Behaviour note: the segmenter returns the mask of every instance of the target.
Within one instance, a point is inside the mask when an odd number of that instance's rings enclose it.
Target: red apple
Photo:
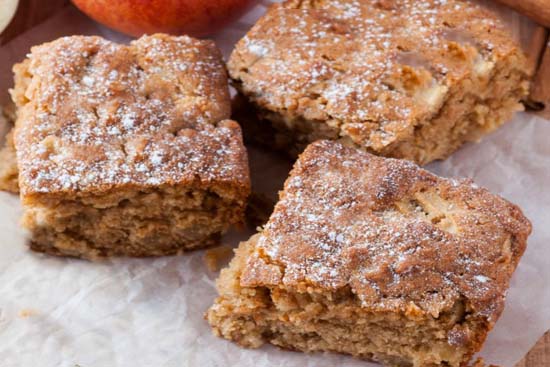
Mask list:
[[[160,32],[174,34],[188,34],[194,36],[204,36],[216,31],[246,11],[251,3],[251,0],[71,0],[79,9],[95,20],[111,28],[136,37],[145,34],[150,34]]]

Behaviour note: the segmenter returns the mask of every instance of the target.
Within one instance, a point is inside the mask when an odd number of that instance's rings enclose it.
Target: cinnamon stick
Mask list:
[[[550,28],[550,0],[497,0],[497,1],[510,7],[534,20],[538,23],[546,27]]]
[[[546,48],[546,45],[548,41],[548,29],[541,26],[539,26],[535,29],[534,29],[527,39],[520,40],[527,57],[528,61],[529,68],[532,74],[536,74],[536,73],[539,68],[543,54]]]
[[[534,78],[528,104],[531,107],[539,110],[541,115],[546,118],[550,119],[550,45],[547,44],[543,54],[539,68]]]

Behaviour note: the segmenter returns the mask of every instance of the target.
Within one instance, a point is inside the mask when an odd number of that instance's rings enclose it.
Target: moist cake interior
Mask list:
[[[226,337],[245,347],[256,348],[268,343],[287,349],[308,352],[329,351],[350,354],[359,358],[380,362],[387,366],[408,367],[462,366],[465,356],[471,353],[463,344],[462,338],[467,338],[460,331],[465,330],[473,334],[478,334],[488,327],[486,322],[472,315],[464,298],[457,300],[451,308],[436,317],[423,314],[412,306],[404,313],[386,313],[372,312],[361,307],[361,302],[348,287],[335,292],[308,291],[298,292],[287,292],[284,288],[272,287],[249,288],[240,286],[239,280],[247,259],[251,255],[257,240],[257,236],[239,247],[229,268],[222,270],[218,284],[222,298],[212,307],[207,316],[217,335]],[[453,329],[456,335],[456,345],[448,344],[445,337]]]
[[[170,186],[139,191],[130,190],[118,192],[99,199],[63,200],[43,206],[38,205],[26,211],[23,220],[24,225],[35,230],[31,247],[35,250],[59,255],[82,256],[93,259],[108,256],[152,256],[176,254],[199,247],[207,247],[217,244],[221,233],[227,228],[227,223],[242,215],[244,201],[238,199],[232,188],[210,188],[190,187],[183,189]]]

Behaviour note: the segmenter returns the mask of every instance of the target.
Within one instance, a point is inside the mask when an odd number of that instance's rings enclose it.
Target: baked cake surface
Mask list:
[[[251,135],[263,137],[262,131],[272,128],[272,139],[265,143],[297,154],[310,142],[320,139],[332,139],[362,148],[379,155],[410,159],[422,164],[445,157],[466,141],[473,141],[502,124],[513,112],[522,108],[519,102],[527,93],[529,76],[524,56],[495,15],[473,3],[455,0],[395,0],[373,1],[339,0],[334,1],[316,0],[301,1],[291,0],[273,5],[237,45],[229,60],[228,69],[237,89],[254,105],[261,120],[251,127]]]
[[[226,74],[221,55],[213,42],[165,35],[144,36],[128,45],[121,45],[96,37],[67,37],[33,48],[27,60],[15,66],[15,87],[11,94],[18,108],[14,137],[22,202],[26,209],[24,223],[33,233],[33,248],[54,253],[88,257],[111,255],[161,255],[215,243],[218,236],[231,224],[241,222],[249,187],[247,157],[238,124],[229,120],[230,106]]]
[[[502,311],[510,278],[524,251],[531,226],[518,207],[465,180],[461,181],[440,178],[407,161],[383,158],[331,141],[320,141],[310,145],[295,164],[273,213],[262,231],[240,245],[229,268],[223,270],[218,281],[219,297],[206,315],[216,334],[248,347],[258,347],[265,342],[300,351],[336,351],[382,362],[390,366],[464,366],[479,349]]]

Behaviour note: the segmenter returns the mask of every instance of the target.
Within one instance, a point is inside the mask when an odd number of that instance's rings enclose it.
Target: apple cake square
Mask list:
[[[94,259],[109,256],[147,256],[166,255],[216,244],[221,234],[231,225],[241,223],[250,187],[247,156],[238,123],[230,120],[230,100],[226,73],[221,54],[213,42],[158,34],[143,37],[126,45],[117,44],[98,37],[69,36],[34,48],[27,59],[14,67],[15,85],[12,95],[18,109],[13,135],[21,199],[24,207],[23,225],[31,232],[31,249],[57,255],[64,255]]]
[[[269,343],[288,349],[306,352],[333,351],[380,362],[388,366],[419,367],[463,367],[481,347],[487,335],[502,312],[510,279],[525,249],[531,226],[518,207],[467,180],[443,179],[426,171],[409,161],[381,157],[328,140],[321,140],[308,146],[300,156],[289,176],[271,217],[261,231],[239,246],[229,266],[221,272],[217,285],[219,296],[206,316],[215,334],[253,348]]]
[[[256,121],[244,121],[245,136],[296,156],[307,144],[320,139],[338,140],[344,144],[361,148],[377,155],[408,159],[421,164],[445,158],[465,142],[478,140],[484,135],[498,127],[516,111],[523,108],[520,100],[527,95],[530,77],[525,57],[497,17],[481,6],[469,1],[451,0],[391,0],[369,1],[343,0],[290,0],[272,6],[237,45],[228,62],[228,69],[235,86],[251,105]]]

